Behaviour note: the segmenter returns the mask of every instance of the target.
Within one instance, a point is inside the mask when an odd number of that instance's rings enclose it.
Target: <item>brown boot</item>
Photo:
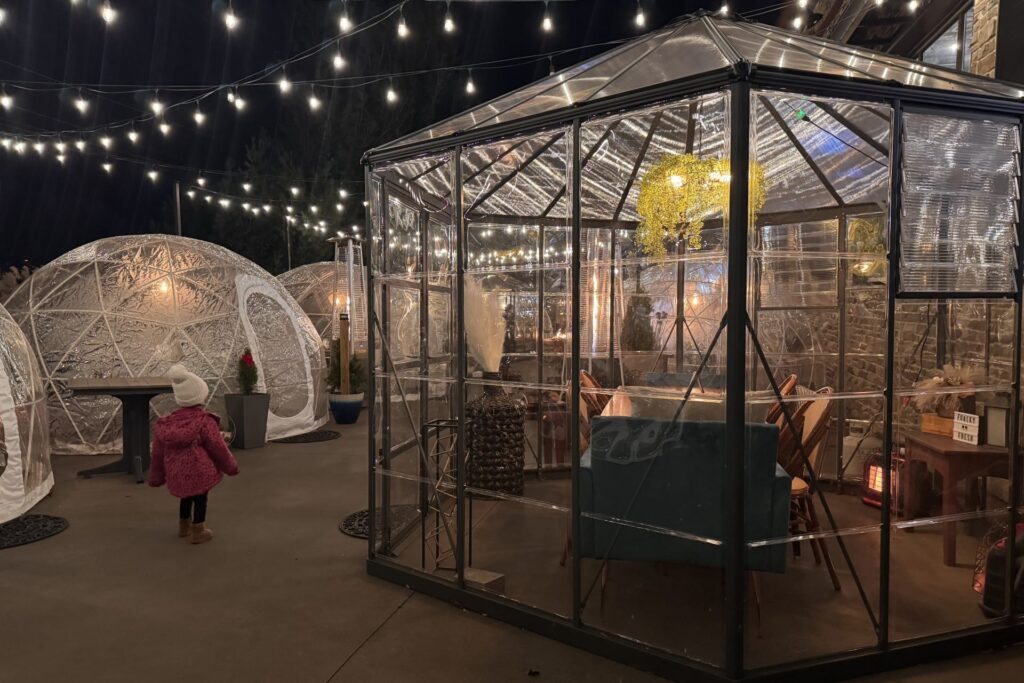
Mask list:
[[[191,519],[179,519],[179,528],[178,537],[186,537],[190,535],[191,531]]]
[[[213,536],[212,531],[207,528],[205,523],[201,523],[193,524],[191,528],[192,536],[190,543],[195,544],[200,544],[212,540]]]

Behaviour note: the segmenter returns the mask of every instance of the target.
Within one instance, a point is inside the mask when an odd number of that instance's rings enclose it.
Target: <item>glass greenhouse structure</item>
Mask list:
[[[372,374],[369,572],[633,665],[688,679],[791,677],[826,680],[1020,640],[1024,634],[1024,526],[1020,526],[1021,142],[1024,91],[1007,84],[762,25],[697,14],[366,154]]]

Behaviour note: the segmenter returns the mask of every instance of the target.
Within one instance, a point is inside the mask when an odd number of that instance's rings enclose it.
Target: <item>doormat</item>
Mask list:
[[[368,539],[368,529],[369,511],[364,509],[347,516],[339,525],[339,531],[354,538]],[[391,507],[391,528],[400,529],[413,522],[419,515],[417,507],[413,505],[397,505]],[[375,527],[379,532],[382,522],[381,511],[376,512]]]
[[[29,544],[42,540],[60,533],[68,528],[69,523],[65,518],[46,515],[34,514],[23,516],[0,525],[0,550]]]
[[[330,430],[318,430],[307,433],[273,440],[273,443],[293,444],[296,443],[309,443],[329,441],[340,437],[342,433]]]

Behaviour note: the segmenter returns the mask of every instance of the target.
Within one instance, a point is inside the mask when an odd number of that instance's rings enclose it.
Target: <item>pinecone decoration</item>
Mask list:
[[[488,387],[484,395],[466,404],[468,450],[466,474],[466,486],[513,495],[522,495],[524,490],[525,409],[521,402],[515,400],[496,387]]]

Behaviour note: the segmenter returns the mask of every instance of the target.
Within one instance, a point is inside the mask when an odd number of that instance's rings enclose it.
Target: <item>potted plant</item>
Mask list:
[[[340,341],[336,339],[331,342],[331,360],[328,377],[329,391],[328,399],[332,415],[337,424],[352,424],[356,422],[363,406],[366,381],[364,364],[358,356],[352,356],[345,367],[342,358]],[[341,371],[344,365],[345,371]]]
[[[225,409],[235,428],[235,437],[231,446],[246,449],[262,447],[266,443],[267,423],[269,408],[269,394],[255,392],[258,382],[258,370],[250,349],[246,348],[237,363],[237,380],[242,393],[225,395]]]

